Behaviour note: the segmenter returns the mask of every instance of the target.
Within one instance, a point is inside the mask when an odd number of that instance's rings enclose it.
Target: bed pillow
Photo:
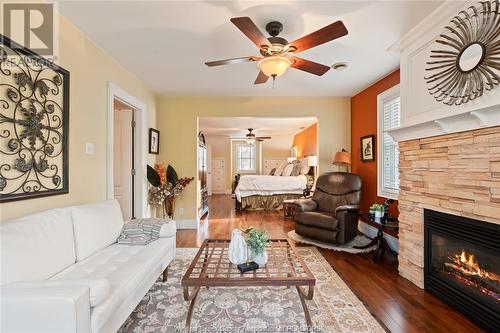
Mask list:
[[[281,176],[285,167],[287,166],[287,163],[284,163],[280,165],[276,170],[274,174],[274,176]]]
[[[293,164],[290,164],[286,165],[286,166],[283,171],[282,176],[290,176],[294,168],[294,165]]]
[[[300,174],[305,175],[307,175],[309,172],[310,168],[311,167],[306,164],[308,163],[302,163],[301,166]]]
[[[301,174],[302,164],[303,163],[298,162],[293,164],[293,169],[290,175],[291,176],[299,176]]]

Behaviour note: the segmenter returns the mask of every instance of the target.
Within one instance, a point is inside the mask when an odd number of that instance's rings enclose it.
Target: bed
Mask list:
[[[281,207],[284,200],[300,198],[307,187],[308,179],[306,175],[290,176],[254,175],[237,175],[235,181],[234,195],[236,202],[236,210],[268,210],[277,209]]]

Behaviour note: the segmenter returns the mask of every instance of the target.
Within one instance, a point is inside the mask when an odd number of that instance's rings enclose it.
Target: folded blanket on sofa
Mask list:
[[[164,219],[154,218],[140,218],[124,224],[120,235],[117,240],[118,244],[135,245],[146,245],[156,240],[160,237],[170,237],[169,232],[165,232],[168,228],[164,227],[173,222]]]

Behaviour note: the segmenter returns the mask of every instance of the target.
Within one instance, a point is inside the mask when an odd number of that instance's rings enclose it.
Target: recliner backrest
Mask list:
[[[318,203],[318,210],[326,212],[334,213],[336,208],[343,205],[358,205],[360,201],[362,184],[362,180],[359,175],[345,172],[333,172],[320,175],[317,180],[315,190],[312,199]]]

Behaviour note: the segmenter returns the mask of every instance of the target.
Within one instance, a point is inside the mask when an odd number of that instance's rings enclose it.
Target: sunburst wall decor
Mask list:
[[[50,195],[68,193],[68,138],[69,116],[69,72],[5,37],[0,34],[0,196],[0,202],[25,199]]]
[[[439,50],[431,50],[430,59],[426,64],[429,66],[425,69],[430,74],[425,77],[430,94],[439,102],[449,105],[458,105],[466,103],[482,96],[484,92],[496,88],[499,84],[500,58],[500,5],[498,0],[482,1],[459,12],[452,20],[435,42],[439,46]]]

